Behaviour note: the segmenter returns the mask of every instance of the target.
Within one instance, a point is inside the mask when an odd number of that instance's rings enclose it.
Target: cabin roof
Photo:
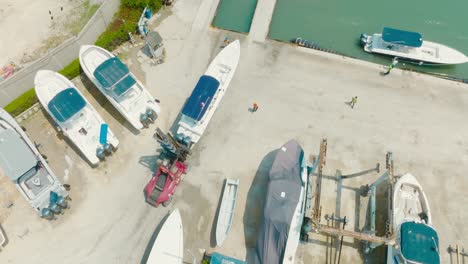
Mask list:
[[[97,81],[102,85],[104,89],[111,90],[118,96],[122,95],[132,87],[137,81],[129,74],[129,70],[127,66],[121,62],[119,58],[113,57],[108,59],[101,64],[97,67],[93,74]]]
[[[78,112],[86,106],[86,102],[82,96],[78,92],[75,88],[70,87],[58,93],[48,104],[48,109],[52,114],[59,122],[63,122],[69,119]]]
[[[401,251],[405,259],[419,263],[432,264],[440,264],[439,249],[439,241],[438,236],[435,230],[431,227],[425,224],[412,222],[406,222],[401,225]]]
[[[191,95],[187,100],[182,110],[182,114],[196,121],[200,121],[203,117],[211,102],[219,86],[219,81],[212,77],[211,76],[203,75],[199,80]]]
[[[412,47],[421,47],[423,42],[422,36],[420,33],[407,31],[385,27],[383,30],[382,34],[382,38],[385,42]]]
[[[27,144],[20,136],[17,132],[11,129],[4,129],[0,134],[0,165],[5,175],[9,177],[13,181],[15,181],[27,172],[37,164],[37,159],[32,150]]]

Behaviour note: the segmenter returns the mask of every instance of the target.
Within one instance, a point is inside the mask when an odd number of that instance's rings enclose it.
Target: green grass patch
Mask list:
[[[79,59],[78,58],[74,60],[69,64],[59,71],[59,73],[71,80],[72,79],[80,75],[81,71]]]
[[[5,110],[13,116],[16,116],[20,114],[29,108],[37,102],[38,102],[38,100],[36,96],[34,88],[29,89],[26,93],[24,93],[4,107]]]

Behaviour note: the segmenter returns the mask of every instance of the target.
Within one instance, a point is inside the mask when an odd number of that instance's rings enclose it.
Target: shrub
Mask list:
[[[27,91],[11,102],[6,106],[5,105],[4,109],[13,116],[16,116],[20,114],[26,110],[38,101],[38,100],[36,96],[34,88],[32,88]]]
[[[59,71],[59,73],[71,80],[72,79],[80,75],[81,71],[79,59],[78,58],[74,60],[69,64]]]
[[[162,4],[161,0],[121,0],[121,4],[124,6],[135,9],[140,9],[141,11],[146,7],[148,6],[153,12],[155,12],[160,9],[160,8]]]

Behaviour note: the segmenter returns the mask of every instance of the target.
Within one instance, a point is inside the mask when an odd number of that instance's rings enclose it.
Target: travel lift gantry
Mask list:
[[[320,202],[322,179],[322,171],[326,162],[327,140],[323,139],[320,146],[320,154],[311,167],[308,167],[308,171],[309,183],[313,172],[318,169],[314,192],[312,192],[311,184],[308,185],[306,197],[305,215],[310,215],[311,217],[305,217],[301,233],[302,239],[307,241],[310,233],[320,233],[332,236],[347,236],[364,242],[364,252],[368,253],[373,249],[382,244],[391,245],[395,245],[395,239],[392,233],[393,228],[391,220],[387,221],[386,232],[386,236],[382,237],[376,236],[375,220],[376,214],[376,191],[378,186],[383,183],[389,183],[388,200],[389,219],[392,219],[392,198],[394,181],[392,152],[386,153],[386,170],[373,184],[364,186],[361,193],[362,196],[370,196],[370,229],[360,232],[345,230],[346,218],[342,219],[334,216],[326,216],[326,218],[343,222],[343,229],[327,225],[321,223],[322,208]],[[380,167],[377,163],[376,171],[380,172]],[[314,196],[314,206],[312,209],[312,197]]]

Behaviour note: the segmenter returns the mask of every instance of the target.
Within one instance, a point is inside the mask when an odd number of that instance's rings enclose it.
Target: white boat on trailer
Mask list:
[[[17,122],[4,110],[0,108],[0,168],[5,176],[11,180],[22,195],[37,212],[42,217],[49,219],[53,219],[55,214],[60,214],[64,208],[68,208],[68,193],[55,175],[42,155],[37,149],[35,144],[31,141]],[[0,233],[0,244],[5,243],[5,239]]]
[[[396,29],[385,27],[381,33],[376,33],[372,35],[361,34],[361,42],[366,52],[381,54],[402,59],[412,63],[430,65],[447,65],[460,64],[468,62],[468,57],[461,52],[445,45],[429,41],[423,40],[422,36],[420,33]]]
[[[183,254],[184,250],[183,241],[183,228],[181,216],[179,210],[175,209],[169,216],[164,223],[157,236],[155,240],[147,260],[146,264],[183,264]]]
[[[160,108],[159,104],[138,79],[130,72],[128,68],[120,59],[110,52],[100,47],[91,45],[85,45],[80,47],[79,58],[81,67],[88,77],[101,92],[135,129],[139,130],[154,122],[160,113]]]
[[[38,98],[42,105],[55,122],[58,128],[81,152],[92,165],[96,165],[119,146],[119,141],[112,132],[99,114],[74,85],[73,83],[61,74],[47,70],[41,70],[36,73],[35,80],[35,90]]]
[[[216,229],[216,246],[221,246],[225,240],[229,231],[230,227],[232,226],[237,197],[238,191],[239,179],[234,180],[230,179],[226,179],[221,203],[218,215]]]
[[[177,140],[190,147],[199,141],[213,115],[220,103],[225,93],[236,70],[240,56],[240,44],[239,40],[235,40],[223,49],[210,64],[204,75],[200,78],[191,95],[187,100],[182,110],[182,115],[178,125],[176,136]]]
[[[393,232],[396,237],[396,244],[393,246],[387,246],[387,264],[417,263],[436,264],[440,263],[439,241],[437,233],[432,226],[432,219],[429,204],[425,193],[422,187],[413,175],[407,173],[395,182],[392,205],[392,210],[393,214],[392,219]]]

